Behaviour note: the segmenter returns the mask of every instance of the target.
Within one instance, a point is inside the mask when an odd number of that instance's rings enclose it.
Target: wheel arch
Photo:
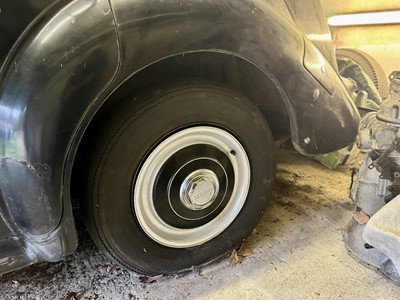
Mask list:
[[[82,123],[87,123],[87,127],[80,135],[75,137],[75,141],[71,148],[66,167],[67,172],[64,182],[64,187],[70,187],[73,195],[80,193],[73,187],[79,186],[81,172],[74,166],[78,166],[85,155],[85,147],[90,147],[90,140],[97,134],[96,129],[109,111],[123,99],[130,98],[134,101],[135,97],[144,93],[153,92],[162,87],[181,82],[189,81],[194,79],[206,83],[222,85],[246,97],[260,110],[270,127],[275,140],[285,137],[289,137],[291,133],[289,111],[285,103],[283,91],[271,74],[267,74],[254,64],[243,58],[232,53],[226,53],[207,51],[199,51],[174,55],[154,63],[134,73],[116,88],[93,116],[88,116],[91,120]]]
[[[157,88],[161,88],[165,85],[173,84],[177,82],[186,81],[193,79],[197,79],[205,82],[221,84],[247,97],[261,111],[272,128],[275,139],[290,135],[289,110],[286,105],[285,94],[282,88],[273,76],[274,75],[266,73],[253,63],[233,53],[226,53],[210,51],[199,51],[174,55],[153,63],[134,73],[123,81],[107,98],[103,105],[92,116],[88,116],[91,120],[88,127],[93,126],[109,110],[111,106],[116,105],[123,98],[130,97],[134,98],[138,94]],[[82,133],[82,139],[87,132],[86,131]],[[274,116],[270,113],[278,114],[280,116]],[[77,137],[78,142],[81,137]]]

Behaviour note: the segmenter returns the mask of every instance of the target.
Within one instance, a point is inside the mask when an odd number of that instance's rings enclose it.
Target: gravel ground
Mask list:
[[[127,299],[290,299],[399,299],[400,288],[376,273],[360,265],[347,255],[342,242],[342,229],[351,217],[353,207],[348,197],[348,189],[350,182],[350,168],[355,166],[342,166],[336,171],[329,170],[308,159],[295,154],[280,153],[276,186],[271,205],[257,228],[247,241],[239,263],[235,264],[228,258],[203,268],[184,275],[159,278],[151,284],[141,282],[140,275],[116,266],[99,252],[85,231],[82,222],[78,220],[78,227],[80,235],[80,244],[76,252],[61,262],[36,264],[19,271],[3,275],[0,279],[0,299],[69,299]]]

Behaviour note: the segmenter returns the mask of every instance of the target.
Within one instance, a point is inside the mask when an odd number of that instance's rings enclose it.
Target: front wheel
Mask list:
[[[221,256],[239,246],[255,227],[263,213],[270,198],[275,169],[273,138],[262,115],[247,99],[223,88],[199,84],[186,84],[165,89],[149,95],[125,101],[119,104],[116,110],[109,113],[109,118],[98,128],[99,138],[93,143],[89,171],[83,206],[88,229],[98,246],[122,264],[138,272],[147,274],[174,273],[204,264]]]

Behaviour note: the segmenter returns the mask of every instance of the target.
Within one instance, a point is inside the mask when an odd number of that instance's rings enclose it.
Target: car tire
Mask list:
[[[347,58],[352,60],[359,65],[370,78],[374,84],[380,95],[383,100],[389,97],[389,82],[387,77],[383,69],[376,59],[371,56],[365,52],[358,49],[348,48],[337,48],[336,51],[336,56],[342,58]]]
[[[258,109],[247,99],[236,93],[221,87],[199,83],[186,83],[158,90],[150,94],[125,100],[117,105],[96,129],[97,137],[91,144],[91,151],[88,156],[88,172],[82,204],[86,225],[94,241],[104,252],[123,265],[142,274],[171,274],[187,270],[195,266],[199,266],[218,258],[238,247],[253,230],[264,212],[270,199],[275,173],[274,143],[269,127]]]

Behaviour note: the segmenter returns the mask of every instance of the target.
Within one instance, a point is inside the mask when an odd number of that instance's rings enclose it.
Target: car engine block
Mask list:
[[[400,70],[390,74],[390,96],[381,106],[378,111],[365,114],[360,123],[357,145],[362,150],[367,151],[360,169],[355,175],[351,190],[351,197],[356,205],[356,210],[344,233],[344,238],[349,254],[368,267],[376,270],[400,285],[400,157]]]

